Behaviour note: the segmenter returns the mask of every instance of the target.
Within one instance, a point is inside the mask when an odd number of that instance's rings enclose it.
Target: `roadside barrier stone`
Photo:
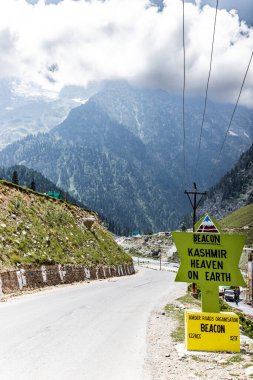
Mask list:
[[[110,278],[111,277],[118,277],[127,275],[131,275],[135,273],[134,265],[125,263],[117,266],[107,266],[87,267],[83,265],[42,265],[41,267],[25,268],[20,267],[15,270],[4,271],[0,272],[0,294],[10,294],[19,291],[23,291],[31,289],[41,288],[49,286],[53,286],[61,284],[69,284],[78,282],[87,281]]]

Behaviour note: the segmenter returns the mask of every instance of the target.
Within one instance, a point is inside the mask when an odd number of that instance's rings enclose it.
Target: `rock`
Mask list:
[[[253,343],[250,343],[248,347],[249,351],[252,352],[253,352]]]
[[[89,229],[92,227],[96,220],[94,217],[86,217],[88,218],[84,218],[83,221],[84,225]]]
[[[253,374],[253,366],[249,366],[251,367],[248,367],[245,371],[246,376],[252,376]]]
[[[227,364],[227,360],[223,359],[220,360],[216,363],[223,365]]]
[[[187,379],[192,380],[196,380],[201,379],[199,377],[192,373],[190,373],[187,377]]]
[[[181,359],[185,358],[186,354],[185,345],[183,344],[177,344],[176,343],[175,348],[178,354],[178,357]]]

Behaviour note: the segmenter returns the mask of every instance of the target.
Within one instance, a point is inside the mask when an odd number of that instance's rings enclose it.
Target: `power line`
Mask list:
[[[199,160],[200,151],[202,139],[203,127],[205,118],[207,102],[207,98],[209,86],[210,79],[212,67],[213,52],[214,48],[214,44],[216,25],[217,16],[218,6],[218,0],[216,2],[216,8],[215,15],[213,32],[212,43],[210,60],[208,77],[207,82],[205,96],[204,108],[201,126],[199,141],[197,155],[195,170],[195,175],[196,173]]]
[[[182,26],[183,32],[183,100],[182,109],[183,115],[182,119],[183,133],[183,169],[184,175],[183,173],[184,179],[184,185],[186,182],[186,154],[185,149],[186,141],[185,122],[185,94],[186,80],[186,76],[185,71],[186,73],[185,62],[185,55],[186,57],[185,50],[185,4],[184,0],[182,1],[183,11],[183,22]]]
[[[221,154],[225,144],[230,128],[238,105],[240,98],[245,82],[247,76],[251,63],[253,56],[253,51],[252,51],[250,59],[242,82],[237,100],[233,110],[232,115],[227,128],[221,147],[219,152],[217,161],[220,162],[220,160]],[[213,176],[215,167],[213,169],[210,176],[211,179]]]

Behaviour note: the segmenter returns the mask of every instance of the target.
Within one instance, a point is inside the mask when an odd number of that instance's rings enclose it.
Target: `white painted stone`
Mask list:
[[[46,267],[47,266],[43,265],[41,267],[42,278],[44,283],[48,282],[47,281],[47,276]]]
[[[85,274],[85,278],[90,279],[91,275],[90,274],[90,270],[87,268],[84,269]]]
[[[2,279],[0,275],[0,295],[4,294],[3,293],[2,288]]]

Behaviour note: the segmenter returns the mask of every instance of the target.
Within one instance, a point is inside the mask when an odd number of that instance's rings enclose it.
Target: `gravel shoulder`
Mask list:
[[[225,380],[233,380],[231,379],[245,380],[253,378],[253,341],[246,337],[241,336],[241,351],[240,353],[187,351],[185,350],[183,341],[177,342],[172,339],[171,334],[177,328],[178,322],[174,317],[172,313],[167,314],[164,309],[166,302],[161,306],[157,307],[152,313],[150,317],[147,332],[147,354],[145,364],[146,369],[150,374],[152,380],[190,380],[211,379],[216,380],[220,379]],[[177,309],[183,313],[182,304],[178,301],[171,301],[171,308]]]

